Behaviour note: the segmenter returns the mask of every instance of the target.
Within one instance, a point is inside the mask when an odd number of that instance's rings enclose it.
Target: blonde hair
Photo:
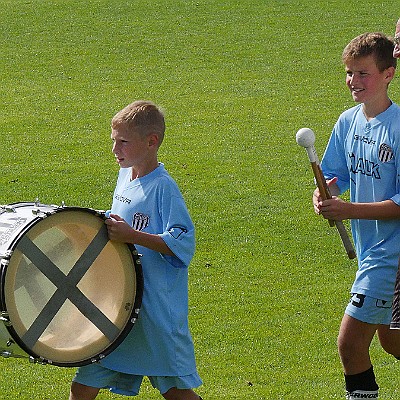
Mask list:
[[[396,68],[397,61],[393,56],[394,42],[381,33],[376,32],[374,33],[364,33],[354,38],[344,49],[342,55],[342,60],[344,63],[361,57],[365,57],[371,55],[375,58],[376,65],[380,72],[381,72],[390,67]]]
[[[164,114],[157,105],[150,101],[139,100],[130,104],[121,110],[112,118],[111,125],[112,129],[116,129],[120,126],[124,126],[127,127],[129,131],[137,133],[143,137],[145,137],[151,134],[156,134],[159,139],[159,146],[162,143],[165,131],[165,123]]]

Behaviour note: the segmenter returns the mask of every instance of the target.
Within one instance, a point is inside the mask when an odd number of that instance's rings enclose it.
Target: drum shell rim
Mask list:
[[[140,256],[133,244],[126,243],[132,258],[132,266],[134,269],[136,280],[136,289],[133,307],[127,323],[121,331],[118,337],[97,355],[82,360],[69,362],[59,362],[44,358],[33,351],[24,344],[13,327],[12,321],[4,324],[12,339],[27,355],[33,362],[52,365],[62,367],[78,367],[99,361],[117,348],[130,332],[139,316],[142,301],[144,286],[144,281],[142,267],[140,260]],[[33,203],[31,202],[19,202],[10,204],[9,206],[21,205],[21,207],[32,205],[32,206],[55,207],[51,212],[46,212],[42,215],[38,215],[26,224],[10,242],[8,249],[14,249],[25,234],[35,225],[47,217],[62,211],[86,211],[105,220],[105,212],[93,209],[74,206],[57,206]],[[2,316],[8,317],[8,312],[5,297],[5,291],[4,291],[8,261],[11,257],[0,258],[0,280],[1,284],[0,289],[0,303]],[[6,263],[1,261],[6,259]]]

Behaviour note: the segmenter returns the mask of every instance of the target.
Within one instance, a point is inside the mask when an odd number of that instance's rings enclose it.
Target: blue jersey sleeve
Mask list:
[[[194,254],[195,248],[195,230],[188,211],[183,199],[180,195],[164,196],[164,203],[162,209],[162,217],[166,222],[164,232],[159,235],[174,254],[176,257],[164,256],[173,266],[184,268],[188,266]]]
[[[340,133],[348,130],[345,122],[339,119],[334,127],[324,154],[322,159],[321,166],[324,175],[327,180],[337,177],[337,184],[341,194],[349,189],[350,179],[347,163],[344,150],[344,140]]]

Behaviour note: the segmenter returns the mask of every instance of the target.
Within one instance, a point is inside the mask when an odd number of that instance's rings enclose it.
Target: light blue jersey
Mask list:
[[[162,163],[157,168],[146,176],[131,181],[131,168],[120,169],[112,206],[112,213],[117,214],[137,230],[160,235],[176,256],[167,256],[140,246],[136,247],[141,256],[144,280],[144,292],[139,317],[133,328],[121,345],[100,363],[107,368],[129,374],[153,376],[182,376],[196,373],[194,349],[188,325],[188,266],[194,254],[195,246],[194,227],[181,194],[176,184],[164,168]]]
[[[361,104],[344,112],[339,118],[335,125],[321,164],[324,174],[327,179],[338,177],[337,185],[342,193],[350,189],[350,202],[378,202],[390,199],[400,206],[400,107],[393,103],[386,111],[369,121],[365,118]],[[363,294],[379,299],[392,301],[400,251],[400,219],[392,220],[367,220],[355,219],[350,221],[358,258],[358,269],[351,292]]]

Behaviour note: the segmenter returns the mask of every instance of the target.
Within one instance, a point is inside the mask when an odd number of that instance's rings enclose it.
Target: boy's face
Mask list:
[[[153,161],[154,153],[152,150],[151,140],[150,136],[143,138],[137,133],[129,131],[126,126],[119,126],[116,128],[112,128],[111,137],[113,144],[112,151],[116,158],[117,163],[123,168],[133,167],[139,170],[142,166],[146,166],[150,160]]]
[[[392,67],[380,72],[377,66],[373,55],[368,55],[370,56],[361,57],[351,60],[345,63],[346,75],[346,83],[353,97],[354,101],[365,104],[380,100],[385,96],[387,96],[387,88],[394,74],[394,69]]]

